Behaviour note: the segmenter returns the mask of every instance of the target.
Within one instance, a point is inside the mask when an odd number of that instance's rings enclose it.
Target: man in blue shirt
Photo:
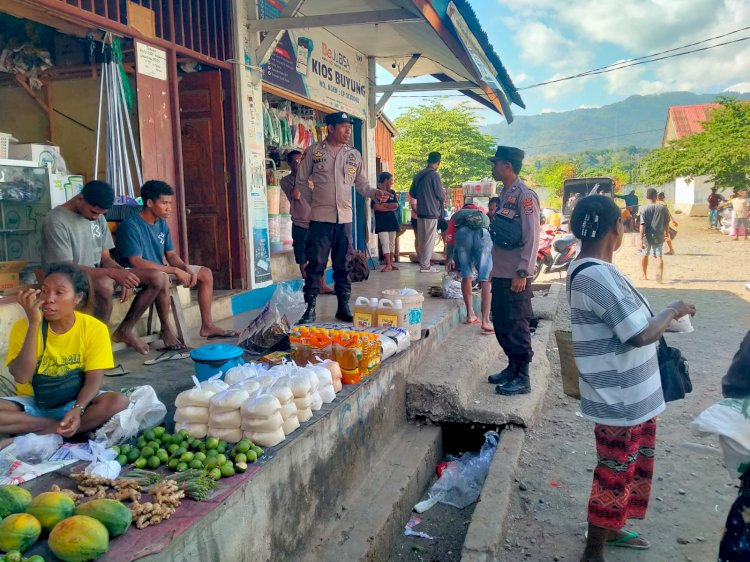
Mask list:
[[[184,286],[191,288],[198,286],[198,303],[201,316],[200,335],[209,339],[237,337],[237,332],[224,330],[212,322],[211,304],[213,297],[213,278],[211,270],[204,267],[186,264],[176,253],[166,219],[171,215],[173,202],[174,191],[167,183],[156,180],[147,181],[141,188],[142,208],[140,213],[124,221],[117,230],[116,248],[121,259],[133,268],[156,269],[175,276]]]

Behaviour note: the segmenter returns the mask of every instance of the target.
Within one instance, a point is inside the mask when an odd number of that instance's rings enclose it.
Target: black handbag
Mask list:
[[[37,372],[33,375],[31,383],[34,393],[34,398],[38,406],[43,409],[53,409],[77,399],[78,395],[83,387],[85,374],[83,368],[76,368],[60,376],[49,376],[38,372],[39,364],[37,364]],[[42,320],[42,340],[43,344],[40,362],[46,348],[48,326],[47,321]]]
[[[510,217],[501,214],[499,209],[495,214],[490,222],[489,231],[494,245],[507,250],[523,247],[523,234],[521,221],[518,212],[518,206],[516,205],[514,216]]]

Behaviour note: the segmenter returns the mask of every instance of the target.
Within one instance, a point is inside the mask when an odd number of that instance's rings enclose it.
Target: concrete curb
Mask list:
[[[467,533],[462,551],[461,562],[489,562],[497,559],[502,548],[507,527],[508,514],[514,489],[514,477],[527,433],[522,429],[515,430],[504,430],[501,435],[501,440],[490,467],[477,505],[474,511]]]

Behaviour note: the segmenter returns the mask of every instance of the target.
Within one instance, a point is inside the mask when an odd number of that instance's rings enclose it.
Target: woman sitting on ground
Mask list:
[[[593,421],[598,463],[595,469],[588,507],[588,538],[581,562],[604,562],[604,545],[643,549],[650,547],[637,533],[624,528],[627,519],[644,519],[648,505],[653,474],[657,416],[665,409],[657,356],[656,343],[672,321],[687,314],[694,315],[696,307],[677,300],[652,317],[644,299],[620,270],[612,264],[613,253],[622,245],[623,225],[620,210],[610,197],[596,195],[583,198],[577,203],[571,217],[572,233],[581,240],[581,252],[570,268],[568,279],[573,346],[576,365],[580,374],[581,410],[584,418]]]
[[[113,355],[107,326],[93,317],[75,310],[79,305],[87,300],[89,288],[88,278],[81,271],[67,264],[60,264],[49,267],[40,290],[30,289],[20,292],[20,301],[27,318],[16,323],[11,330],[7,360],[8,369],[16,381],[17,395],[0,399],[0,433],[11,434],[59,434],[64,437],[93,430],[108,421],[112,416],[128,407],[128,400],[122,393],[101,391],[104,371],[113,367]]]

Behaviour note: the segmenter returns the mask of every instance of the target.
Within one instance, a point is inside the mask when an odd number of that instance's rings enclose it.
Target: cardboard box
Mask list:
[[[51,144],[35,143],[25,143],[23,144],[11,144],[9,148],[9,155],[11,159],[29,161],[33,162],[37,165],[43,166],[47,164],[54,170],[58,169],[61,161],[61,155],[59,147]]]
[[[10,290],[18,288],[20,279],[20,274],[23,269],[27,265],[27,261],[11,261],[7,262],[0,262],[0,295]]]

